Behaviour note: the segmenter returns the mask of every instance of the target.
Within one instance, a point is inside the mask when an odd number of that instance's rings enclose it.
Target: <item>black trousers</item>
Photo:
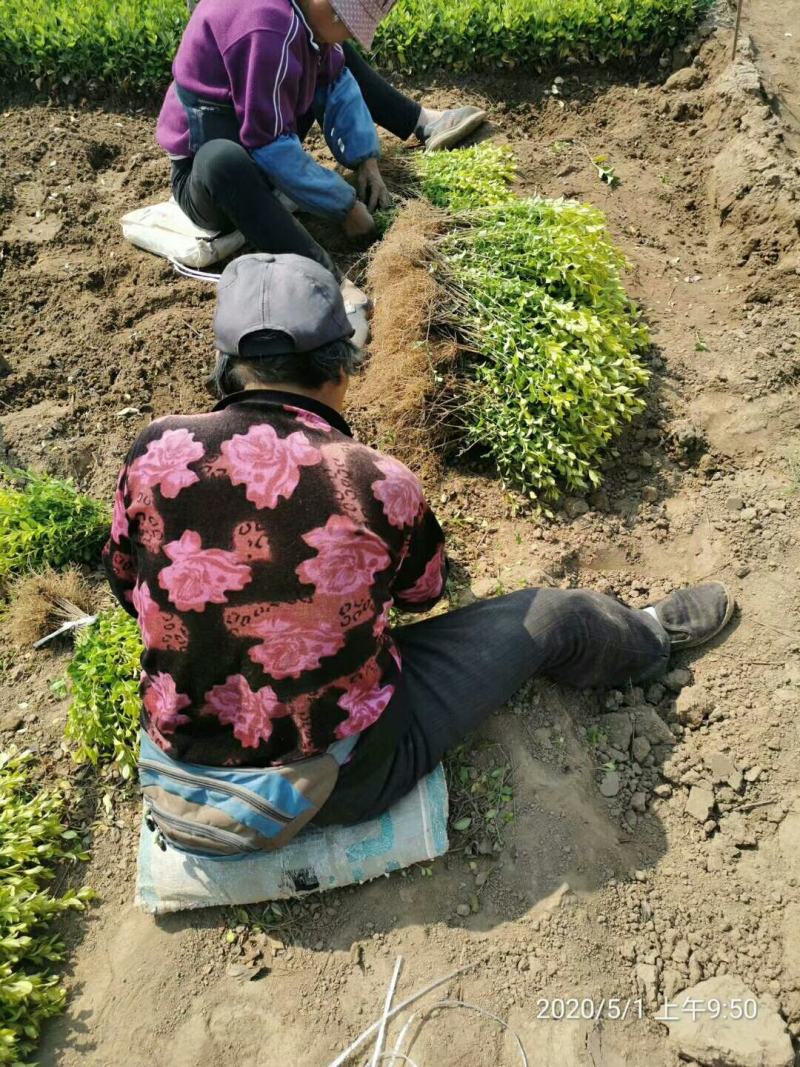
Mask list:
[[[305,228],[277,199],[266,176],[242,146],[231,140],[211,140],[201,147],[194,157],[173,161],[171,181],[173,195],[183,211],[195,224],[212,231],[227,232],[238,229],[256,251],[299,254],[320,262],[338,276],[338,272],[327,253],[312,237]],[[355,49],[345,43],[344,48],[346,64],[358,83],[374,122],[403,140],[409,138],[419,122],[420,106],[395,89],[376,73]],[[298,130],[301,141],[313,123],[313,114],[301,118]]]
[[[375,124],[402,140],[410,138],[415,131],[419,121],[421,105],[407,97],[384,80],[352,45],[346,42],[343,46],[346,65],[358,83],[365,101]]]
[[[404,664],[398,686],[382,717],[362,735],[350,763],[342,768],[335,790],[314,820],[317,825],[357,823],[375,817],[388,809],[439,763],[446,752],[455,747],[531,678],[539,675],[576,688],[616,687],[652,678],[666,670],[671,647],[666,632],[651,614],[625,607],[610,597],[584,590],[529,589],[490,599],[392,631]]]

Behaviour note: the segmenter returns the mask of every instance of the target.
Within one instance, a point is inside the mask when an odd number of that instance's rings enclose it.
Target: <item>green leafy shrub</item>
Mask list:
[[[477,65],[489,68],[540,65],[573,58],[596,61],[628,58],[657,53],[679,41],[710,6],[710,0],[401,0],[379,29],[373,53],[378,64],[416,73],[439,65],[458,71],[472,71]],[[185,0],[0,0],[0,80],[42,79],[50,83],[101,83],[118,90],[160,90],[169,80],[170,68],[186,19]]]
[[[0,486],[0,580],[16,574],[49,566],[58,568],[72,562],[91,562],[97,560],[109,532],[110,516],[106,506],[77,492],[69,482],[29,472],[5,471]]]
[[[411,73],[440,66],[467,73],[478,67],[493,69],[550,65],[570,58],[588,61],[622,60],[656,54],[680,40],[711,6],[711,0],[401,0],[378,30],[373,52],[376,63]]]
[[[188,16],[184,0],[0,0],[0,77],[10,81],[25,78],[65,84],[97,82],[122,91],[143,90],[167,86],[171,64]]]
[[[77,834],[63,822],[64,796],[58,789],[36,790],[29,781],[30,754],[0,752],[0,1064],[20,1065],[34,1052],[43,1021],[62,1011],[66,995],[57,975],[50,972],[64,957],[64,946],[59,938],[48,931],[51,920],[68,909],[82,910],[92,893],[87,888],[54,896],[45,888],[53,876],[55,863],[88,858],[76,845]]]
[[[76,744],[75,757],[80,762],[111,763],[124,779],[130,778],[136,770],[140,708],[138,679],[143,648],[136,621],[119,608],[98,615],[97,622],[83,629],[76,638],[75,653],[67,669],[73,698],[68,714],[65,736]]]
[[[457,415],[466,447],[477,446],[493,457],[505,482],[533,497],[554,498],[562,486],[580,490],[599,483],[598,463],[606,446],[624,423],[645,406],[637,391],[649,377],[636,355],[648,345],[648,333],[619,280],[626,260],[610,243],[602,213],[591,206],[570,201],[500,196],[495,180],[508,175],[508,158],[491,146],[479,146],[474,152],[425,157],[421,179],[443,205],[478,203],[487,182],[495,202],[489,207],[454,213],[451,225],[437,241],[435,270],[450,305],[438,308],[439,324],[453,328],[478,355],[467,361]]]
[[[457,152],[424,153],[417,156],[416,169],[421,181],[422,193],[436,206],[456,211],[478,207],[486,207],[506,201],[514,196],[508,185],[517,177],[513,152],[508,146],[499,146],[486,142]]]

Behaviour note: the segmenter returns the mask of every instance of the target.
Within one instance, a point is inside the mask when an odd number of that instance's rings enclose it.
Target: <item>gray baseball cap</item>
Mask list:
[[[313,260],[294,254],[257,253],[239,257],[230,263],[220,275],[214,324],[216,348],[222,353],[232,356],[242,355],[240,343],[250,335],[265,331],[274,331],[286,335],[287,340],[248,344],[246,357],[309,352],[327,343],[352,337],[354,330],[348,318],[339,285],[331,272]]]

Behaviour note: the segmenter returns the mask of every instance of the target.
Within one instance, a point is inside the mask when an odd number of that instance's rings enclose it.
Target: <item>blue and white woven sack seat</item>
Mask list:
[[[447,851],[448,792],[441,764],[383,816],[357,826],[307,827],[278,850],[233,857],[195,856],[171,847],[161,850],[157,835],[143,818],[139,847],[136,904],[148,913],[161,914],[215,905],[242,905],[301,896],[307,893],[362,883],[420,862],[431,860]]]

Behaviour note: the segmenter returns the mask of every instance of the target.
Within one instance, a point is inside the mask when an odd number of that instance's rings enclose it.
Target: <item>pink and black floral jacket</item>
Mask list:
[[[115,596],[139,622],[144,646],[141,683],[143,725],[155,743],[176,759],[213,765],[267,766],[316,754],[338,739],[366,729],[380,717],[392,696],[402,666],[389,629],[389,609],[426,610],[442,595],[446,571],[443,535],[415,476],[402,464],[354,441],[344,420],[325,405],[291,394],[255,389],[226,398],[210,414],[160,418],[141,433],[129,453],[119,477],[110,539],[103,558]]]

